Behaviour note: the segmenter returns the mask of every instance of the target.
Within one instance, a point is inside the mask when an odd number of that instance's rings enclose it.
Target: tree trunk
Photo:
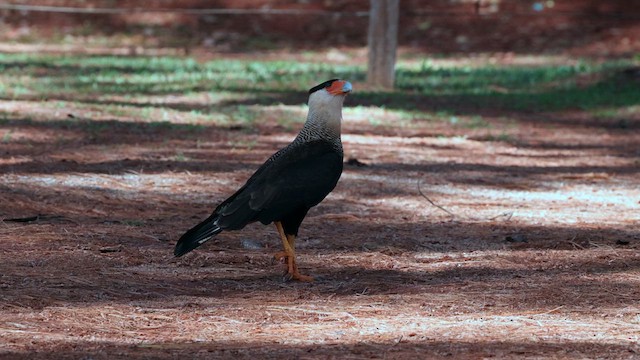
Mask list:
[[[386,88],[393,88],[395,77],[395,68],[398,26],[399,0],[370,0],[370,10],[368,40],[368,46],[369,54],[367,80],[369,84],[379,87]]]

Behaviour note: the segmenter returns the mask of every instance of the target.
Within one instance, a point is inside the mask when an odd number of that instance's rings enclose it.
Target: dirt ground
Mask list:
[[[13,139],[0,145],[0,293],[0,359],[284,358],[577,358],[630,359],[640,357],[640,202],[638,114],[629,114],[622,127],[579,111],[548,114],[499,113],[482,115],[492,126],[468,129],[448,122],[413,121],[396,127],[382,109],[376,123],[353,114],[344,118],[345,171],[335,191],[306,217],[297,243],[301,270],[316,277],[315,283],[282,282],[283,265],[272,262],[271,255],[281,249],[274,226],[251,225],[241,232],[224,233],[184,258],[173,259],[172,252],[176,239],[234,191],[269,155],[294,137],[299,124],[290,128],[268,120],[253,128],[214,126],[158,126],[61,107],[53,110],[35,101],[0,101],[0,111],[10,114],[0,123]],[[357,103],[357,90],[346,105]],[[37,216],[29,222],[9,221]],[[79,120],[69,125],[69,113]]]

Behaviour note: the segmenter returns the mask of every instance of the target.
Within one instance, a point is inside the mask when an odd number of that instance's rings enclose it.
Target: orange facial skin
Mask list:
[[[332,95],[342,95],[349,92],[350,90],[350,86],[348,89],[344,86],[349,82],[342,80],[337,80],[332,83],[326,90]]]

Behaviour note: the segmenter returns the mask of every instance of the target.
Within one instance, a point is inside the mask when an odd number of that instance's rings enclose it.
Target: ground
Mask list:
[[[297,242],[300,270],[316,277],[315,283],[283,282],[283,264],[272,263],[272,254],[280,250],[275,226],[250,225],[242,231],[225,233],[183,258],[173,258],[173,246],[182,233],[205,217],[272,153],[294,138],[305,116],[305,90],[321,81],[287,79],[288,70],[298,78],[302,72],[287,62],[274,70],[251,61],[217,79],[215,64],[202,70],[197,63],[106,59],[107,71],[98,57],[54,58],[4,54],[0,110],[0,218],[0,359],[275,358],[591,358],[628,359],[640,357],[640,204],[640,141],[636,75],[625,64],[591,65],[565,58],[508,56],[429,60],[405,57],[400,66],[398,91],[377,93],[362,83],[362,68],[338,70],[353,77],[355,91],[346,101],[343,126],[345,170],[336,190],[305,219]],[[243,76],[256,73],[265,84],[284,77],[283,89],[264,90]],[[474,78],[463,84],[455,82],[470,73],[488,88],[479,92]],[[517,71],[525,71],[526,85],[541,92],[524,91]],[[331,64],[336,55],[330,52],[314,56]],[[207,76],[192,83],[191,67]],[[421,79],[421,71],[429,71],[428,84],[412,83]],[[328,77],[325,67],[303,69]],[[137,67],[161,73],[137,75]],[[542,68],[551,79],[530,70]],[[218,88],[202,89],[205,80]]]

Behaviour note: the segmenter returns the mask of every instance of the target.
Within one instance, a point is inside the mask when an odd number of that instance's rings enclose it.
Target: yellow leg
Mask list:
[[[285,276],[289,279],[292,279],[305,282],[310,282],[314,280],[312,277],[300,274],[298,270],[297,266],[295,262],[295,235],[286,235],[282,226],[281,222],[275,222],[276,227],[281,238],[283,245],[284,251],[276,254],[274,256],[277,260],[284,259],[287,264],[287,272]]]
[[[293,252],[293,268],[294,272],[292,273],[291,274],[293,279],[295,279],[299,281],[308,282],[313,282],[314,278],[310,276],[300,274],[298,270],[297,265],[295,261],[295,235],[286,235],[288,242],[289,245]]]
[[[289,245],[294,251],[295,254],[295,239],[296,239],[294,235],[286,235],[287,241]]]
[[[274,254],[274,259],[278,261],[285,260],[283,261],[288,261],[288,257],[291,252],[287,251],[287,248],[290,248],[286,234],[284,232],[281,222],[274,222],[274,223],[281,238],[283,245],[284,251],[276,252],[278,253]]]

